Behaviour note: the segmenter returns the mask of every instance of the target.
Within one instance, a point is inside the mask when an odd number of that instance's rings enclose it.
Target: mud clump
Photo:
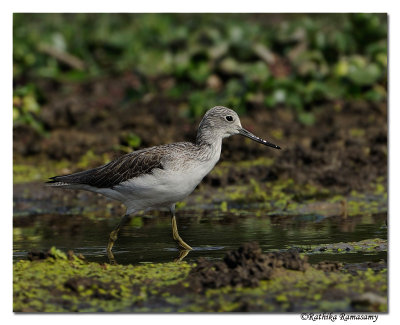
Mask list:
[[[29,261],[33,261],[49,259],[50,258],[55,260],[58,259],[67,259],[71,261],[78,259],[84,262],[85,258],[82,254],[77,255],[76,256],[72,250],[69,250],[65,255],[63,252],[59,251],[53,247],[46,251],[32,251],[28,252],[27,257]]]
[[[197,265],[191,272],[189,276],[191,287],[197,291],[203,291],[209,288],[219,288],[225,286],[235,286],[256,287],[260,280],[267,280],[271,278],[276,270],[284,268],[293,270],[304,271],[308,266],[307,257],[301,257],[297,251],[263,253],[258,243],[247,243],[236,250],[228,252],[222,261],[213,262],[202,258],[198,260]]]
[[[377,273],[387,269],[387,261],[385,260],[380,260],[382,261],[374,262],[352,263],[344,265],[343,269],[352,275],[357,276],[360,271],[366,271],[369,269],[373,270],[374,273]]]
[[[50,251],[45,252],[41,251],[30,251],[27,256],[29,261],[42,260],[49,258],[54,258],[54,257],[50,252]]]
[[[315,269],[324,271],[325,272],[334,272],[342,270],[344,264],[336,261],[322,261],[312,266],[315,268]]]

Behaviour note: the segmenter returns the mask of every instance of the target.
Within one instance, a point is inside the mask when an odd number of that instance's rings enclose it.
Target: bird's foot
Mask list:
[[[114,255],[112,252],[112,247],[113,249],[114,244],[118,237],[119,228],[118,228],[116,229],[115,229],[110,233],[109,240],[107,247],[107,254],[109,258],[110,262],[110,264],[116,265],[117,264],[115,260]]]
[[[182,240],[182,239],[178,234],[178,238],[176,239],[175,240],[180,247],[185,251],[193,250],[192,249],[192,247]]]
[[[185,242],[183,240],[180,236],[177,228],[176,219],[174,214],[172,217],[172,226],[173,238],[177,243],[183,250],[192,250],[192,247],[190,246]]]
[[[190,250],[181,250],[180,249],[179,254],[177,258],[175,258],[174,262],[179,262],[181,261],[189,254]]]
[[[109,261],[110,264],[112,265],[116,265],[118,264],[115,259],[114,255],[111,250],[108,250],[107,248],[107,253]]]

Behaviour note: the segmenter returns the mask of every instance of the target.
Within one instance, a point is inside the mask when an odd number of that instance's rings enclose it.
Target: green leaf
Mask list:
[[[309,112],[301,112],[300,114],[299,112],[298,118],[300,122],[301,123],[307,126],[311,126],[315,124],[315,117],[313,113]]]
[[[349,71],[348,78],[353,82],[358,85],[371,85],[375,83],[381,76],[382,72],[378,65],[374,63],[369,63],[366,67],[362,67],[358,68],[359,67],[352,66]]]

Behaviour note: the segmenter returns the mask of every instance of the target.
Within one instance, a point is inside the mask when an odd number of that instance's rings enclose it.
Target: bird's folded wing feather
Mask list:
[[[51,177],[49,183],[83,184],[99,188],[110,188],[130,179],[151,173],[155,168],[163,169],[162,160],[162,152],[156,147],[141,150],[122,156],[111,162],[105,165],[92,169],[68,175]]]

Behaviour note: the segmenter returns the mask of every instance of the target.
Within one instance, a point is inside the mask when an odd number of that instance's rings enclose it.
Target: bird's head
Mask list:
[[[236,112],[231,109],[221,106],[216,106],[207,111],[202,120],[199,126],[198,142],[202,136],[207,134],[209,138],[210,137],[216,137],[225,138],[233,135],[238,134],[242,135],[267,146],[277,149],[281,149],[280,147],[270,142],[260,138],[256,136],[247,130],[243,128],[241,124],[240,119]]]

